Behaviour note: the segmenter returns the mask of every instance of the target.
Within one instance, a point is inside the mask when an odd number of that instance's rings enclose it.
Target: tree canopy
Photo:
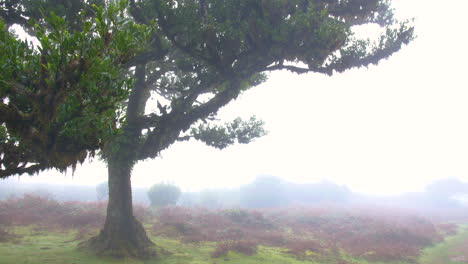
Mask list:
[[[216,147],[224,147],[234,142],[248,143],[250,139],[265,134],[258,120],[245,121],[245,125],[252,134],[234,129],[216,129],[199,121],[212,119],[218,110],[245,90],[264,81],[266,72],[283,69],[298,73],[317,72],[330,75],[354,67],[367,66],[391,55],[413,38],[413,28],[405,22],[396,21],[387,1],[371,0],[276,0],[260,1],[246,0],[212,1],[208,0],[150,1],[121,1],[105,5],[103,1],[42,1],[17,0],[0,2],[0,43],[3,51],[0,57],[0,149],[3,154],[0,161],[0,177],[26,173],[32,174],[50,168],[64,170],[100,150],[124,130],[131,127],[135,134],[133,138],[138,146],[128,158],[135,161],[155,157],[175,141],[192,136]],[[353,26],[374,23],[386,28],[376,43],[354,37]],[[22,40],[11,32],[13,24],[19,24],[38,39],[36,44]],[[146,102],[151,95],[158,97],[158,111],[149,114],[144,111]],[[108,149],[118,150],[117,143]]]
[[[41,24],[27,24],[26,28],[33,32],[38,41],[37,45],[22,40],[8,31],[5,22],[0,21],[0,41],[3,52],[0,56],[0,96],[2,100],[0,104],[0,150],[2,154],[0,177],[25,173],[34,173],[51,168],[62,170],[81,162],[90,154],[103,147],[105,139],[116,133],[115,125],[122,109],[122,104],[128,96],[132,83],[128,75],[123,72],[121,65],[142,49],[141,43],[145,43],[149,33],[145,27],[141,27],[123,15],[123,11],[114,6],[106,9],[95,7],[95,19],[82,22],[81,31],[71,30],[67,19],[59,16],[51,11]]]

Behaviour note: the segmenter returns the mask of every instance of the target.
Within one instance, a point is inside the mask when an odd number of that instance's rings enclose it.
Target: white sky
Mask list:
[[[468,43],[466,13],[468,0],[448,0],[443,2],[432,0],[393,0],[398,15],[405,17],[414,17],[418,38],[397,54],[377,66],[353,71],[331,77],[314,74],[298,75],[282,72],[273,72],[266,83],[247,92],[240,99],[221,110],[221,116],[230,121],[237,116],[248,117],[254,114],[265,121],[270,134],[248,145],[237,145],[221,151],[207,147],[197,142],[178,143],[162,153],[162,158],[141,162],[134,168],[132,181],[134,186],[148,186],[163,181],[173,182],[186,190],[234,186],[247,183],[260,174],[270,174],[295,182],[315,182],[325,178],[340,184],[346,184],[354,191],[376,194],[395,194],[410,191],[420,191],[431,181],[452,176],[468,182],[468,111],[467,56],[466,47]],[[105,165],[96,160],[79,168],[74,175],[62,175],[52,170],[33,177],[22,176],[19,181],[36,182],[50,182],[93,185],[106,180],[107,174]]]

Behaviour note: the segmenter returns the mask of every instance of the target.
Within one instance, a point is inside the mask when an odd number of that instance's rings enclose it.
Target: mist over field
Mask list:
[[[275,176],[261,175],[250,183],[228,189],[206,189],[195,192],[181,192],[178,186],[168,183],[157,184],[148,188],[133,188],[134,214],[145,226],[154,241],[170,253],[164,257],[167,263],[180,263],[181,257],[178,252],[188,252],[190,257],[184,261],[207,259],[207,262],[221,260],[227,263],[264,263],[299,263],[354,264],[375,263],[398,263],[441,264],[440,260],[464,260],[466,252],[464,248],[468,237],[464,224],[468,221],[468,184],[453,178],[442,179],[428,184],[423,192],[389,196],[378,196],[353,192],[346,186],[324,180],[314,183],[304,184],[292,183]],[[64,263],[76,258],[83,262],[97,260],[78,252],[71,254],[66,251],[93,236],[104,222],[107,199],[107,181],[94,186],[80,186],[36,183],[24,184],[11,179],[0,181],[0,243],[6,244],[3,260],[11,261],[18,255],[9,245],[34,241],[30,252],[35,252],[35,247],[46,254],[38,259],[49,259],[47,253],[60,255],[52,263]],[[165,204],[160,202],[169,196],[169,189],[175,189],[176,196]],[[99,259],[97,263],[121,263],[114,260]]]
[[[467,209],[468,203],[468,184],[455,178],[447,178],[429,183],[422,192],[414,192],[397,195],[372,195],[353,192],[345,185],[341,185],[328,180],[324,180],[314,183],[303,184],[290,182],[279,177],[262,175],[250,183],[232,188],[210,189],[205,189],[195,192],[182,192],[176,204],[182,206],[199,206],[213,209],[228,208],[272,208],[329,204],[348,206],[363,204],[420,210],[427,209]],[[100,193],[98,186],[107,184],[106,182],[93,186],[86,186],[48,183],[22,183],[15,179],[0,180],[0,201],[12,197],[19,197],[25,194],[33,194],[50,198],[60,201],[76,201],[87,202],[107,200],[106,193]],[[136,187],[132,189],[134,203],[149,205],[148,192],[149,188]]]

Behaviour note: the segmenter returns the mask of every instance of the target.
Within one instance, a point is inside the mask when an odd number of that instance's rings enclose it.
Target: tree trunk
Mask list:
[[[142,225],[133,215],[131,180],[130,182],[132,165],[127,163],[120,163],[116,161],[108,160],[109,186],[109,197],[106,220],[104,227],[97,236],[80,244],[79,246],[92,251],[99,255],[105,255],[120,258],[148,258],[156,255],[152,246],[154,245],[148,237]]]

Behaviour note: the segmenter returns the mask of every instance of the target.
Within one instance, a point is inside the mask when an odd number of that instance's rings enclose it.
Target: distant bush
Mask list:
[[[161,183],[162,184],[157,184],[152,186],[148,191],[148,196],[151,202],[151,205],[155,207],[162,207],[171,205],[175,205],[179,199],[181,195],[181,191],[179,187],[176,186],[171,184]]]
[[[199,203],[200,206],[212,209],[216,209],[221,207],[221,204],[220,199],[221,195],[218,192],[209,190],[204,190],[200,192]]]

